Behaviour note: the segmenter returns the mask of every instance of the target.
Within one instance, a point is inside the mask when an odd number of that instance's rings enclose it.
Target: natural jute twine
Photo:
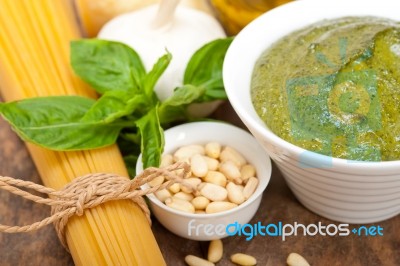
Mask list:
[[[68,250],[67,243],[65,237],[65,227],[70,217],[74,215],[80,216],[83,215],[85,210],[92,208],[109,201],[118,200],[129,199],[136,203],[142,209],[151,224],[150,212],[142,196],[156,192],[169,187],[175,183],[180,183],[190,189],[194,189],[183,180],[190,175],[190,168],[188,164],[183,162],[179,162],[164,168],[148,168],[131,180],[125,177],[114,174],[101,173],[89,174],[75,179],[59,191],[28,181],[7,177],[0,176],[0,188],[14,194],[37,203],[44,204],[51,206],[51,215],[43,220],[28,225],[20,226],[9,226],[0,224],[0,232],[12,233],[27,232],[33,231],[41,228],[53,222],[59,238],[64,247]],[[163,176],[168,180],[162,184],[142,190],[139,188],[143,185],[149,182],[159,176]],[[18,188],[31,189],[49,196],[49,198],[40,197]]]

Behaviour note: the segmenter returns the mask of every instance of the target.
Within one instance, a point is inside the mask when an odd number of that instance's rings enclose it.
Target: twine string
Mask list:
[[[146,169],[132,180],[115,174],[103,173],[94,173],[79,177],[75,179],[60,190],[55,190],[32,182],[5,176],[0,176],[0,189],[4,190],[34,202],[51,206],[51,215],[37,222],[31,224],[20,226],[12,226],[0,224],[0,232],[11,233],[30,232],[36,230],[53,223],[59,238],[64,247],[68,250],[65,234],[65,227],[69,218],[75,215],[82,216],[86,210],[97,206],[108,201],[129,199],[133,201],[141,208],[151,225],[150,212],[142,196],[154,193],[167,188],[176,183],[180,183],[189,189],[194,190],[194,188],[183,180],[190,176],[190,168],[188,164],[183,162],[179,162],[164,168],[159,168],[151,167]],[[168,180],[161,184],[141,190],[140,187],[159,176],[163,176]],[[35,195],[23,189],[29,189],[47,195],[48,198]]]

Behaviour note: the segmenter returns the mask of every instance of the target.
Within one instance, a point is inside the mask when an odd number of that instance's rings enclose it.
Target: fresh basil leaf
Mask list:
[[[205,88],[201,87],[198,87],[191,85],[188,84],[181,87],[179,87],[174,90],[173,95],[168,98],[163,102],[162,101],[161,108],[168,105],[171,106],[175,106],[186,105],[191,103],[202,96],[205,92]]]
[[[198,87],[191,85],[185,85],[175,89],[173,95],[171,96],[162,103],[159,109],[159,114],[160,120],[162,124],[168,123],[186,118],[185,109],[187,105],[196,101],[203,96],[206,90],[202,87]]]
[[[186,108],[183,106],[171,106],[167,105],[169,106],[164,106],[163,110],[159,114],[160,124],[163,126],[167,126],[167,127],[172,123],[180,122],[184,121],[188,119],[187,114]]]
[[[210,86],[204,85],[204,86],[209,89],[206,89],[205,92],[202,97],[198,102],[206,102],[216,100],[223,100],[227,99],[227,95],[225,91],[224,86]]]
[[[163,151],[164,145],[164,136],[162,126],[161,128],[158,113],[158,107],[157,105],[152,109],[147,114],[136,121],[136,124],[139,129],[141,136],[141,142],[142,160],[144,169],[152,166],[157,167],[160,165],[161,157]]]
[[[150,72],[144,77],[143,84],[143,89],[145,94],[151,97],[154,93],[154,88],[157,82],[168,66],[169,65],[172,58],[172,54],[167,51],[167,53],[158,59],[158,60],[155,64]]]
[[[222,77],[222,70],[224,58],[227,50],[233,39],[232,36],[228,38],[215,40],[205,45],[195,52],[195,54],[190,59],[185,71],[184,78],[184,84],[190,84],[199,87],[204,87],[206,91],[198,101],[199,102],[204,102],[219,99],[226,99]]]
[[[81,120],[83,122],[100,122],[109,123],[114,121],[122,117],[127,116],[131,114],[137,110],[145,111],[147,107],[147,102],[146,97],[142,94],[133,94],[126,91],[106,91],[88,111]]]
[[[12,126],[22,139],[29,141],[43,147],[54,150],[82,150],[103,147],[115,143],[117,137],[122,127],[126,126],[123,122],[119,121],[107,124],[101,123],[84,123],[80,121],[84,114],[94,105],[95,100],[83,97],[75,96],[52,96],[26,99],[20,101],[3,104],[1,108],[1,114]]]
[[[145,75],[145,69],[139,55],[130,47],[122,43],[97,39],[86,39],[71,42],[71,64],[76,74],[93,87],[98,92],[102,94],[110,90],[125,90],[136,91],[140,90],[142,80]]]

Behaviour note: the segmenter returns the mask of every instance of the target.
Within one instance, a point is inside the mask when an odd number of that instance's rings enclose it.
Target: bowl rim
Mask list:
[[[330,1],[310,0],[302,0],[300,1],[295,1],[284,4],[268,11],[251,22],[235,37],[226,54],[223,67],[223,78],[227,95],[235,111],[246,125],[248,124],[258,133],[262,135],[272,142],[286,150],[292,151],[296,155],[306,152],[312,153],[323,158],[332,160],[332,164],[340,168],[338,169],[328,169],[340,173],[342,168],[358,170],[359,169],[375,170],[380,167],[390,171],[399,170],[400,164],[400,160],[372,162],[364,161],[355,161],[324,155],[310,151],[295,145],[279,137],[267,128],[258,116],[256,117],[248,113],[243,103],[243,99],[236,94],[238,87],[235,77],[239,72],[233,68],[238,67],[242,69],[247,67],[241,59],[239,64],[236,63],[236,57],[242,59],[245,57],[239,55],[245,50],[250,50],[254,47],[247,40],[253,40],[257,31],[263,29],[265,35],[274,30],[280,21],[274,21],[275,19],[282,20],[290,17],[293,25],[290,30],[282,34],[277,38],[267,41],[268,45],[264,46],[264,49],[253,52],[258,52],[258,57],[271,44],[288,33],[292,32],[312,23],[328,18],[334,18],[346,16],[355,16],[359,15],[385,17],[400,21],[400,16],[396,15],[393,8],[397,4],[389,0],[384,0],[372,3],[359,0]],[[311,10],[316,8],[323,13],[314,12],[315,15],[310,16]],[[295,20],[299,17],[303,17],[303,23],[298,24]],[[362,8],[355,11],[348,8],[349,6],[355,8],[361,6]],[[273,21],[274,28],[264,26]],[[253,71],[254,61],[251,67],[251,72]],[[250,89],[248,94],[250,97]],[[243,116],[247,116],[245,120]]]
[[[175,132],[181,132],[193,127],[207,127],[205,126],[224,128],[233,134],[240,134],[252,142],[252,145],[256,145],[258,148],[257,154],[265,159],[265,173],[264,182],[259,182],[258,186],[262,185],[262,187],[257,187],[256,191],[243,203],[231,209],[224,211],[210,214],[188,213],[170,208],[159,200],[153,193],[146,195],[151,202],[166,211],[186,218],[195,219],[203,219],[218,218],[228,216],[244,209],[249,205],[253,203],[262,196],[271,179],[272,171],[272,163],[269,156],[252,135],[243,129],[223,121],[199,121],[186,123],[167,129],[164,133],[166,140],[171,135],[175,134]],[[141,161],[141,155],[140,153],[136,166],[136,174],[143,172],[143,167]],[[148,184],[143,185],[140,189],[149,188]],[[180,146],[176,146],[178,149]]]

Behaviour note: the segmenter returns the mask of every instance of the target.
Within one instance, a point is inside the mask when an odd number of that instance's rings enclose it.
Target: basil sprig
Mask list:
[[[159,165],[164,145],[163,128],[167,128],[170,124],[191,119],[186,110],[188,105],[195,102],[205,102],[226,98],[222,80],[222,66],[224,57],[232,38],[214,40],[201,48],[190,59],[184,74],[184,85],[175,89],[172,96],[161,103],[154,91],[155,84],[168,66],[173,56],[167,51],[165,55],[159,58],[150,71],[146,72],[140,57],[133,49],[122,43],[96,39],[88,39],[71,42],[71,64],[74,71],[80,78],[88,83],[100,94],[100,98],[96,100],[80,96],[57,96],[32,98],[8,103],[0,103],[0,113],[12,126],[22,139],[52,150],[64,151],[94,149],[114,144],[118,140],[121,149],[125,153],[126,162],[133,164],[141,150],[144,167],[155,166]],[[128,165],[128,169],[132,169],[133,165]]]

